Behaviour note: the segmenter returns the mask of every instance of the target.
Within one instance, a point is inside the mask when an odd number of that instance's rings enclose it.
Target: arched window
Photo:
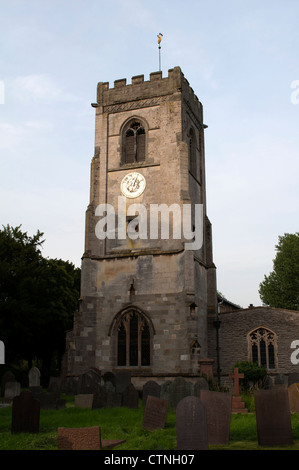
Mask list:
[[[253,331],[248,335],[249,347],[249,360],[250,360],[264,366],[268,369],[276,369],[277,345],[277,339],[276,334],[269,330],[263,327],[259,327]]]
[[[132,163],[141,162],[145,160],[146,147],[146,134],[145,129],[141,122],[135,119],[125,126],[123,133],[123,148],[122,163]]]
[[[117,335],[117,365],[127,367],[150,366],[150,327],[145,317],[139,312],[132,309],[123,314],[118,322]]]

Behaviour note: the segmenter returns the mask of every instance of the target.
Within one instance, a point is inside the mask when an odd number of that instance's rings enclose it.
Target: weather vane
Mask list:
[[[160,33],[156,36],[158,37],[158,41],[159,57],[159,71],[161,71],[161,44],[160,46],[162,39],[163,35],[164,34]]]

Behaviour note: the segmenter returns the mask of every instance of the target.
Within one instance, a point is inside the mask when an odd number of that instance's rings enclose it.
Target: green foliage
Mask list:
[[[240,380],[240,384],[244,390],[249,390],[251,382],[255,386],[261,386],[263,380],[267,374],[267,370],[264,366],[248,361],[240,361],[236,362],[233,368],[238,368],[239,372],[244,374],[244,378]]]
[[[288,309],[299,310],[299,233],[293,234],[284,234],[284,236],[279,236],[279,241],[275,248],[276,248],[276,256],[273,262],[273,270],[268,276],[264,275],[264,280],[260,284],[259,292],[261,299],[265,305],[276,308],[284,308]]]
[[[43,258],[41,252],[43,232],[37,231],[36,235],[31,236],[21,231],[21,226],[13,228],[8,225],[0,231],[0,325],[1,339],[5,345],[5,352],[6,364],[14,364],[25,359],[30,365],[33,359],[42,360],[44,368],[49,368],[54,357],[59,359],[64,351],[65,341],[65,331],[71,328],[73,315],[76,309],[79,296],[80,270],[67,261]]]

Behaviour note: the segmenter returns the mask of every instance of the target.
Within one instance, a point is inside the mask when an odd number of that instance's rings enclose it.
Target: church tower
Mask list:
[[[141,75],[133,77],[129,85],[125,79],[115,80],[113,88],[102,82],[97,85],[97,102],[92,104],[95,109],[95,151],[91,164],[90,199],[86,214],[85,250],[83,254],[80,307],[74,319],[74,328],[67,336],[67,376],[76,376],[93,367],[102,371],[129,370],[137,380],[162,377],[199,376],[198,360],[208,356],[207,346],[208,316],[214,317],[217,307],[216,284],[216,270],[213,263],[211,226],[206,211],[206,194],[203,111],[201,105],[179,67],[174,67],[164,79],[161,72],[151,73],[148,81]]]

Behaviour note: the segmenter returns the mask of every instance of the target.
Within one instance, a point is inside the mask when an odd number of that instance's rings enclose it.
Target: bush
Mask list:
[[[244,374],[244,379],[240,379],[240,385],[244,390],[248,390],[251,387],[252,383],[255,388],[261,386],[263,381],[267,374],[267,370],[265,367],[249,361],[240,361],[235,363],[234,368],[238,368],[239,372]]]

